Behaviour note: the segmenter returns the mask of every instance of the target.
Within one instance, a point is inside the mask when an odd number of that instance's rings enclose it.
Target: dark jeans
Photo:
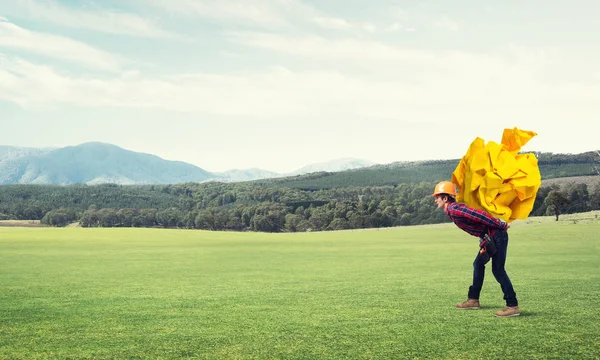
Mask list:
[[[504,299],[506,302],[506,306],[517,306],[518,302],[511,282],[505,270],[505,263],[507,254],[508,238],[507,232],[503,230],[497,230],[494,235],[497,251],[491,258],[492,262],[492,272],[495,278],[500,285],[504,295]],[[487,252],[482,255],[479,252],[473,263],[474,270],[473,275],[473,285],[469,287],[468,298],[475,299],[479,299],[480,293],[484,282],[485,266],[489,261],[490,257]]]

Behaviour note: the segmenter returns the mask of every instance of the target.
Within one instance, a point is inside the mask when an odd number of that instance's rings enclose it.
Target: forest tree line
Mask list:
[[[316,190],[281,187],[267,187],[252,183],[228,183],[211,182],[168,185],[129,186],[125,185],[103,185],[91,186],[83,185],[61,186],[39,185],[13,185],[0,187],[0,219],[39,220],[46,225],[63,226],[77,221],[83,227],[150,227],[269,232],[297,232],[389,227],[440,223],[449,221],[445,214],[437,209],[431,195],[435,183],[427,182],[389,186],[349,187]],[[570,183],[560,187],[556,185],[544,186],[539,189],[531,216],[566,214],[600,209],[600,185],[590,188],[584,183]]]

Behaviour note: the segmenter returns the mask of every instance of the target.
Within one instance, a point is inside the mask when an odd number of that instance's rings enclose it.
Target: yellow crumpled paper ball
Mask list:
[[[518,219],[526,219],[532,210],[538,189],[541,185],[541,177],[536,156],[532,153],[524,154],[517,154],[523,146],[538,133],[531,131],[521,130],[516,127],[512,129],[504,129],[501,144],[491,141],[486,144],[479,136],[474,140],[452,174],[452,181],[458,189],[457,201],[462,202],[471,207],[483,210],[496,217],[508,222]]]

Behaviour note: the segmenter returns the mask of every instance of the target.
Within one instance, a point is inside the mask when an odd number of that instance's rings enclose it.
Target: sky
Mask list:
[[[403,161],[462,158],[474,138],[500,142],[504,128],[526,129],[538,133],[522,150],[561,153],[578,153],[599,149],[600,83],[599,2],[595,0],[417,1],[386,0],[372,1],[338,0],[216,0],[0,0],[0,145],[27,147],[61,147],[96,141],[193,164],[209,171],[256,168],[284,173],[309,164],[344,158],[358,158],[380,163]]]

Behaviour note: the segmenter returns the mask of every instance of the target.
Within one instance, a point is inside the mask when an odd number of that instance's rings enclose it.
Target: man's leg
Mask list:
[[[507,307],[515,307],[519,305],[511,282],[505,270],[505,265],[507,253],[508,239],[508,235],[506,231],[502,231],[498,230],[494,236],[496,244],[497,251],[492,258],[492,271],[496,279],[500,285],[503,292]]]
[[[484,282],[485,270],[485,266],[490,259],[489,255],[487,253],[481,254],[478,253],[473,263],[473,284],[469,287],[468,296],[469,299],[479,299],[480,294]]]
[[[468,299],[462,303],[456,305],[456,308],[461,309],[479,309],[480,306],[479,299],[480,294],[483,284],[485,272],[485,265],[491,258],[486,254],[482,255],[478,253],[473,263],[473,284],[469,288],[468,295]]]

